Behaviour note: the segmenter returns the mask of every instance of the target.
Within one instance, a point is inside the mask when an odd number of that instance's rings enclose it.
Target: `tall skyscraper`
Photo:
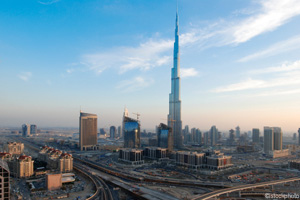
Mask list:
[[[196,129],[195,142],[196,143],[200,145],[202,144],[202,131],[201,133],[200,129]]]
[[[179,40],[179,25],[178,12],[177,10],[176,15],[175,36],[173,62],[173,67],[171,71],[171,92],[169,95],[169,109],[168,122],[168,126],[172,128],[174,136],[174,147],[177,148],[181,148],[183,144],[182,137],[182,129],[181,112],[181,108],[180,87],[180,61]]]
[[[282,150],[282,132],[280,127],[273,127],[274,133],[274,150]]]
[[[30,135],[30,124],[23,124],[22,127],[22,136],[25,137]]]
[[[80,111],[79,128],[79,143],[81,151],[90,149],[94,150],[96,149],[97,141],[97,115],[95,114],[84,113]]]
[[[212,126],[210,130],[211,145],[211,146],[215,146],[218,140],[218,131],[216,127],[217,126]]]
[[[123,118],[124,134],[124,148],[139,148],[141,147],[140,134],[140,124],[138,120],[133,119],[129,117],[124,116]]]
[[[209,146],[209,132],[205,132],[204,135],[204,142],[205,146]]]
[[[30,134],[37,134],[37,126],[33,124],[31,125],[30,126]]]
[[[298,130],[298,145],[300,145],[300,127]]]
[[[158,132],[157,137],[158,147],[167,148],[169,152],[173,150],[173,143],[174,141],[173,136],[172,129],[166,125],[162,123],[158,126]]]
[[[122,131],[121,126],[118,126],[118,136],[120,139],[122,135]]]
[[[264,151],[266,154],[270,154],[271,153],[269,152],[274,150],[274,131],[272,127],[264,127]]]
[[[115,126],[111,126],[110,129],[110,137],[111,139],[115,139],[116,137],[116,131],[117,131]]]
[[[0,200],[10,200],[10,173],[9,168],[6,161],[0,159]]]
[[[240,136],[240,127],[238,125],[236,128],[236,132],[235,130],[236,134],[236,138],[239,138]]]
[[[128,110],[125,106],[124,110],[122,122],[122,136],[120,137],[124,137],[125,127],[125,123],[124,125],[125,121],[125,117],[129,117]]]
[[[252,139],[253,143],[257,143],[258,145],[259,141],[260,133],[258,128],[253,128],[252,133]]]
[[[234,131],[235,130],[231,129],[229,131],[229,145],[232,145],[233,144],[235,140],[235,136]]]

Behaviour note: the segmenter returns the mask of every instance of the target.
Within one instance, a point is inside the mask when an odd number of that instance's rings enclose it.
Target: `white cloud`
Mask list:
[[[25,81],[29,81],[32,76],[32,73],[30,72],[23,72],[18,75],[18,76],[21,80]]]
[[[267,57],[277,55],[281,53],[282,53],[298,49],[300,49],[300,35],[296,36],[287,40],[279,42],[271,46],[264,50],[244,57],[238,60],[238,62],[245,62],[251,60],[258,59],[262,57]]]
[[[181,77],[183,78],[190,77],[194,77],[198,75],[199,74],[197,70],[194,68],[182,68],[180,69]]]
[[[45,5],[50,5],[58,2],[61,0],[50,0],[48,1],[38,1],[38,3]]]
[[[153,79],[145,78],[139,76],[129,80],[122,81],[115,87],[125,93],[128,92],[133,92],[141,90],[153,84],[154,82],[154,80]]]
[[[259,13],[244,20],[235,27],[233,27],[233,34],[234,38],[233,43],[240,43],[245,42],[256,36],[266,32],[274,30],[285,23],[291,18],[300,14],[300,0],[265,0],[260,2],[262,6],[260,13]]]
[[[261,71],[257,70],[254,74],[257,73],[257,74],[264,73],[273,73],[278,72],[277,76],[265,76],[265,80],[257,79],[249,78],[249,79],[236,83],[214,89],[213,92],[219,93],[223,92],[244,91],[242,90],[257,89],[268,88],[277,87],[281,87],[293,85],[300,85],[300,60],[295,62],[288,65],[285,64],[279,67],[273,67],[260,70]],[[253,74],[253,71],[249,73]]]
[[[103,71],[108,68],[118,68],[120,73],[123,73],[129,70],[137,69],[142,70],[148,70],[154,67],[165,65],[170,63],[172,57],[170,56],[173,42],[170,40],[165,40],[161,39],[159,40],[149,39],[149,40],[141,44],[136,47],[120,47],[103,52],[92,54],[88,54],[83,56],[82,63],[90,69],[98,73],[104,72]],[[168,55],[165,53],[169,51]]]

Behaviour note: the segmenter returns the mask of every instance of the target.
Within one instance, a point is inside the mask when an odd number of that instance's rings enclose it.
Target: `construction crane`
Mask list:
[[[131,114],[137,115],[137,120],[139,120],[139,118],[140,114],[138,113],[133,113]]]

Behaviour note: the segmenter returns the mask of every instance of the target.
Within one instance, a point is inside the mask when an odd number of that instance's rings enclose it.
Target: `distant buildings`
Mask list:
[[[253,143],[254,143],[258,144],[260,141],[259,137],[260,139],[260,132],[258,128],[253,128],[252,131],[252,139]]]
[[[30,126],[30,134],[37,134],[37,126],[33,124],[31,125]]]
[[[29,136],[30,134],[30,124],[23,124],[22,127],[22,136],[25,137]]]
[[[80,112],[79,127],[79,143],[80,149],[81,151],[86,150],[93,150],[97,149],[97,116],[96,114],[92,114]]]
[[[300,127],[298,130],[298,145],[300,145]]]
[[[12,154],[13,155],[21,155],[24,151],[24,145],[23,143],[15,142],[9,142],[4,145],[4,150],[8,153]]]
[[[229,167],[233,165],[231,160],[231,156],[226,156],[218,151],[200,153],[194,152],[178,151],[176,154],[176,163],[177,165],[181,165],[196,169],[201,168],[206,168],[214,170],[218,170],[220,169]]]
[[[297,138],[297,134],[295,132],[293,135],[293,140],[296,140]]]
[[[271,151],[269,156],[273,158],[276,158],[289,156],[289,149],[285,149],[281,150],[275,150]]]
[[[133,165],[137,165],[142,164],[144,163],[143,156],[143,150],[136,149],[132,149],[124,148],[119,150],[119,160],[129,163]]]
[[[229,145],[232,145],[233,144],[235,140],[235,136],[234,131],[235,130],[231,129],[229,131],[229,140],[228,141]]]
[[[209,146],[209,132],[205,132],[204,135],[204,142],[205,146]]]
[[[217,130],[216,126],[212,126],[210,130],[210,136],[211,142],[211,146],[215,146],[217,144],[218,138],[218,128]]]
[[[264,151],[266,154],[270,154],[271,153],[269,152],[274,150],[274,129],[271,127],[264,127]]]
[[[133,119],[129,117],[124,116],[123,119],[124,129],[124,148],[139,148],[141,147],[140,134],[140,124],[138,120]]]
[[[128,109],[125,107],[123,115],[122,124],[122,137],[124,137],[125,133],[125,117],[129,117]]]
[[[111,139],[115,139],[116,137],[117,131],[115,126],[111,126],[110,129],[110,137]]]
[[[157,137],[158,147],[167,148],[169,152],[173,150],[173,141],[174,143],[172,128],[171,128],[166,125],[162,123],[158,126],[158,132]]]
[[[282,133],[281,128],[277,127],[276,127],[273,128],[274,132],[274,150],[282,150]]]
[[[121,138],[122,136],[122,130],[121,126],[118,126],[118,137]]]
[[[10,171],[8,166],[5,160],[0,160],[0,200],[10,200]]]
[[[238,125],[236,128],[236,132],[235,130],[236,134],[236,138],[239,138],[240,136],[240,127]]]

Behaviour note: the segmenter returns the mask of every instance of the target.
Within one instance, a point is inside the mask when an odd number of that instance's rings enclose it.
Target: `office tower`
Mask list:
[[[218,138],[218,131],[216,127],[217,126],[212,126],[210,130],[211,145],[211,146],[215,146],[217,144]]]
[[[264,151],[266,154],[270,154],[271,153],[269,152],[274,150],[274,131],[272,127],[264,127]]]
[[[35,125],[30,125],[30,134],[37,134],[37,126]]]
[[[30,135],[30,125],[28,124],[23,124],[22,127],[22,136],[25,137]]]
[[[0,200],[10,200],[10,173],[8,165],[7,165],[6,161],[0,159]]]
[[[111,139],[115,139],[116,137],[116,127],[115,126],[111,126],[110,129],[110,137]]]
[[[273,128],[274,136],[274,150],[282,150],[282,133],[281,128],[277,127],[275,127]]]
[[[100,134],[102,135],[106,135],[106,132],[104,128],[100,128]]]
[[[173,144],[174,140],[172,130],[172,128],[171,128],[166,125],[162,123],[158,126],[157,142],[158,140],[158,147],[167,148],[169,152],[173,150]]]
[[[184,130],[185,134],[188,134],[189,132],[189,127],[190,126],[186,125]]]
[[[93,150],[96,149],[97,141],[97,115],[95,114],[84,113],[80,111],[79,128],[79,141],[80,149],[81,151],[91,149]]]
[[[229,142],[228,140],[229,145],[232,145],[233,144],[235,140],[235,136],[234,131],[235,130],[231,129],[229,131]]]
[[[293,136],[293,140],[296,140],[297,138],[296,133],[294,133]]]
[[[235,130],[236,134],[236,138],[239,138],[240,136],[240,127],[238,125],[236,128],[236,132]]]
[[[300,145],[300,127],[298,130],[298,145]]]
[[[125,117],[129,117],[128,110],[125,106],[124,110],[122,122],[122,137],[124,137],[125,131],[125,123],[124,125],[125,121]]]
[[[259,141],[260,133],[258,128],[253,128],[252,133],[252,139],[253,143],[259,143]]]
[[[169,95],[169,109],[168,122],[168,126],[172,128],[173,133],[174,137],[174,147],[177,148],[181,148],[183,144],[182,137],[182,129],[181,112],[181,108],[180,87],[180,62],[179,41],[179,29],[178,12],[176,12],[176,24],[175,33],[174,52],[173,63],[173,67],[171,71],[171,92]]]
[[[204,135],[204,142],[205,146],[208,146],[209,144],[209,132],[205,132]]]
[[[124,133],[124,148],[139,148],[141,144],[140,141],[140,125],[139,121],[131,118],[124,115],[123,119],[124,129],[123,127]]]
[[[200,145],[202,144],[202,131],[201,133],[200,129],[196,129],[195,142],[196,143]]]
[[[122,131],[121,126],[118,126],[118,136],[117,137],[121,138],[122,134]]]

